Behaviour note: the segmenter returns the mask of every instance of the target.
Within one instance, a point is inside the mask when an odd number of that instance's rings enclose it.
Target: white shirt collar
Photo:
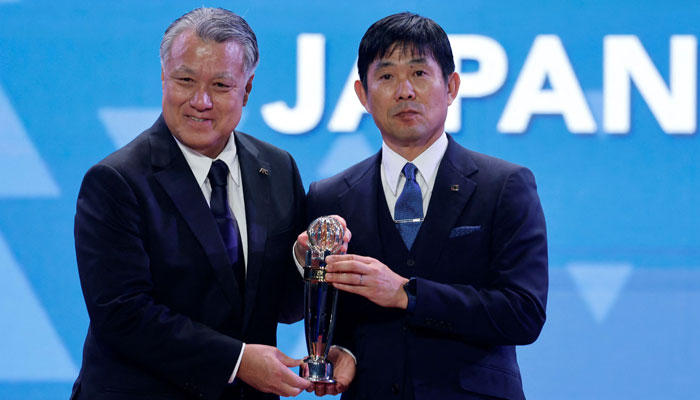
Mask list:
[[[229,169],[231,178],[236,186],[240,186],[240,169],[238,165],[237,151],[233,132],[232,132],[226,145],[219,155],[214,159],[199,153],[183,144],[173,136],[182,152],[188,164],[194,175],[199,187],[202,187],[204,184],[212,164],[214,160],[221,160],[225,162]]]
[[[418,168],[418,174],[417,179],[420,175],[425,182],[431,182],[437,171],[437,168],[447,148],[448,142],[445,132],[428,148],[411,162]],[[382,165],[384,169],[387,182],[392,193],[396,196],[398,189],[399,183],[403,167],[408,161],[390,148],[384,141],[382,147]]]

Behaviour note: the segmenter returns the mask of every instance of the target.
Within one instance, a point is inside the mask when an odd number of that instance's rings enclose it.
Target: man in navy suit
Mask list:
[[[296,165],[289,153],[235,130],[250,93],[258,57],[256,37],[244,19],[224,9],[195,9],[169,25],[161,45],[163,113],[153,126],[123,148],[105,158],[87,172],[80,189],[75,220],[75,242],[80,279],[90,319],[81,370],[73,388],[72,399],[264,399],[295,395],[310,384],[287,368],[301,364],[275,349],[277,321],[291,323],[302,317],[303,280],[288,254],[297,234],[304,226],[304,191]]]
[[[360,80],[355,83],[356,93],[383,136],[381,152],[335,176],[312,184],[307,195],[308,218],[334,213],[343,216],[354,234],[346,255],[329,256],[327,279],[340,289],[334,347],[330,352],[336,364],[337,385],[314,385],[317,395],[343,393],[343,399],[524,399],[515,346],[532,343],[537,338],[544,323],[548,281],[548,267],[545,223],[532,172],[523,167],[463,148],[443,130],[448,108],[457,95],[460,83],[447,35],[434,21],[414,14],[402,13],[384,18],[371,26],[360,43],[358,65]],[[306,246],[306,236],[301,234],[297,251]],[[353,354],[357,364],[348,361]]]

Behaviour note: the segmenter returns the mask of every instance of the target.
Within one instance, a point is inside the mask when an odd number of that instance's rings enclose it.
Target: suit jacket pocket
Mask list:
[[[481,226],[460,226],[452,229],[449,235],[449,239],[465,236],[481,230]]]

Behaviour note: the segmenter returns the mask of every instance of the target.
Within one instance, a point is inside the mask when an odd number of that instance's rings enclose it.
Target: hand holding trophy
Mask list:
[[[305,289],[304,308],[304,322],[308,354],[300,368],[300,376],[313,382],[326,383],[335,383],[333,376],[333,366],[327,359],[335,322],[335,314],[337,299],[337,290],[325,280],[326,266],[325,257],[332,254],[338,254],[341,250],[344,238],[344,229],[341,223],[333,217],[325,216],[318,218],[311,223],[307,230],[310,250],[306,253],[306,264],[304,270]]]

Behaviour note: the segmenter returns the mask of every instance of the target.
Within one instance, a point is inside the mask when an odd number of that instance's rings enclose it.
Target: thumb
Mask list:
[[[278,351],[277,357],[285,366],[289,367],[293,367],[298,366],[302,364],[303,360],[299,359],[299,360],[291,358],[280,351]]]

